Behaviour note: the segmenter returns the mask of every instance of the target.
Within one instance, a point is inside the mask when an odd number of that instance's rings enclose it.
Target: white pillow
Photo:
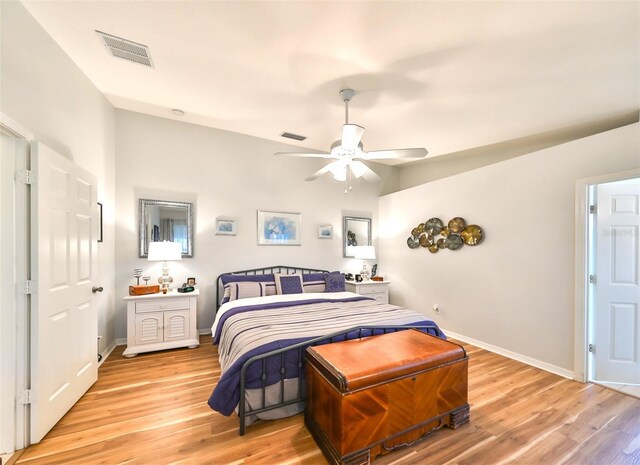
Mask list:
[[[260,282],[242,281],[240,282],[234,282],[229,284],[230,295],[229,296],[229,300],[232,301],[245,298],[256,297],[267,295],[266,290],[266,282]]]

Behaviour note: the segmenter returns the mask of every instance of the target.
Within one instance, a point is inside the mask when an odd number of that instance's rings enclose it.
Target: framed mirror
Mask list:
[[[367,245],[372,245],[371,228],[371,218],[348,217],[344,216],[343,219],[343,257],[355,257],[355,252],[352,247]]]
[[[150,242],[164,241],[177,242],[182,245],[182,258],[193,257],[193,224],[192,203],[145,199],[139,199],[139,257],[148,257],[148,248]]]

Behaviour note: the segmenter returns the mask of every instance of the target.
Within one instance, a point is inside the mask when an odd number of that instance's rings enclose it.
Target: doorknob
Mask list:
[[[92,293],[102,292],[103,291],[103,287],[97,287],[93,286],[92,289]]]

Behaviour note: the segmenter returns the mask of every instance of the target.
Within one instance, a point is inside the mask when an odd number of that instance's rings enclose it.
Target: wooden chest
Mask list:
[[[445,425],[454,429],[470,420],[467,395],[468,358],[463,347],[413,329],[383,335],[307,348],[307,393],[305,413],[305,424],[331,464],[368,464],[378,455],[412,444]]]

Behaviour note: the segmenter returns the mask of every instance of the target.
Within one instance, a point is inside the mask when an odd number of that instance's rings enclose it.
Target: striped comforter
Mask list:
[[[221,369],[221,376],[208,402],[211,408],[225,415],[230,415],[238,404],[240,392],[239,382],[242,365],[251,357],[324,335],[359,326],[428,325],[428,332],[439,337],[445,337],[437,325],[422,314],[397,306],[379,303],[371,299],[348,292],[318,294],[282,295],[239,300],[227,303],[220,308],[212,329],[214,343],[218,344]],[[280,356],[267,361],[267,386],[280,381]],[[299,376],[297,351],[285,357],[285,378],[295,378]],[[262,385],[261,368],[257,362],[247,371],[247,388],[256,388]],[[355,333],[347,338],[357,337]]]

